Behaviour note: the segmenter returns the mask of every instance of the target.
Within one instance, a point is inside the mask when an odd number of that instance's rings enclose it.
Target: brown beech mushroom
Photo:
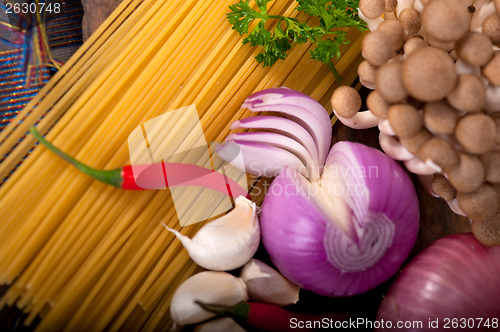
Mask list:
[[[410,37],[414,35],[419,32],[422,26],[420,15],[416,10],[410,7],[402,10],[399,16],[399,22],[403,28],[405,33],[405,37]]]
[[[362,103],[361,98],[357,90],[348,86],[341,86],[334,91],[331,98],[331,103],[334,113],[341,122],[351,128],[358,129],[370,128],[376,126],[379,119],[368,110],[367,111],[359,112]]]
[[[485,77],[493,84],[497,86],[500,86],[500,52],[496,52],[490,61],[482,68],[482,72]]]
[[[383,65],[385,63],[392,57],[394,53],[390,37],[385,33],[378,31],[374,31],[365,35],[362,42],[361,48],[363,57],[372,65],[376,67]]]
[[[472,222],[472,232],[477,240],[486,245],[491,246],[500,245],[500,211],[497,210],[495,216],[489,219],[483,220],[477,220]]]
[[[426,130],[424,129],[420,131],[415,135],[411,137],[405,138],[400,138],[399,140],[407,149],[409,151],[415,155],[416,155],[423,144],[424,144],[434,136]]]
[[[494,0],[494,4],[497,14],[500,15],[500,0]]]
[[[448,94],[447,99],[450,104],[457,109],[466,112],[480,112],[484,105],[486,100],[486,88],[483,82],[478,78],[469,74],[458,75],[457,82],[453,90]]]
[[[461,153],[459,156],[460,161],[458,166],[447,173],[448,179],[452,185],[457,191],[465,193],[471,192],[476,190],[484,182],[485,172],[481,162],[478,158],[470,155]]]
[[[446,177],[441,174],[435,174],[431,181],[431,190],[437,195],[446,201],[450,201],[456,198],[457,192],[455,188],[451,185]]]
[[[433,137],[425,142],[420,148],[418,152],[418,157],[425,163],[432,163],[438,166],[445,172],[456,168],[459,162],[459,156],[454,147],[447,140],[435,137]]]
[[[394,52],[400,50],[403,46],[404,40],[405,38],[403,26],[396,20],[387,20],[378,25],[377,31],[382,32],[387,34],[391,40]]]
[[[417,134],[421,129],[423,125],[423,117],[421,113],[414,106],[407,104],[396,104],[389,107],[388,118],[390,125],[397,136],[401,138],[411,137]]]
[[[455,65],[453,61],[446,52],[432,47],[424,47],[413,52],[407,57],[403,64],[402,71],[403,83],[408,93],[413,97],[422,101],[430,102],[441,100],[451,92],[455,85],[457,77],[455,69]]]
[[[483,184],[476,190],[468,193],[458,192],[457,197],[458,203],[460,207],[473,222],[480,221],[484,221],[494,217],[498,206],[498,199],[496,191],[491,185]]]
[[[359,8],[362,13],[368,18],[372,19],[376,18],[380,16],[384,13],[385,5],[385,1],[383,0],[360,0],[359,3]]]
[[[357,90],[349,86],[344,85],[337,88],[333,93],[331,99],[331,104],[336,113],[343,117],[348,118],[354,117],[360,109],[362,104],[361,98]]]
[[[485,19],[482,24],[482,32],[485,36],[489,38],[493,44],[498,45],[500,44],[500,20],[499,16],[495,15],[492,15]]]
[[[448,0],[433,0],[426,3],[426,4],[421,15],[422,25],[426,33],[435,40],[445,41],[455,41],[461,38],[469,31],[470,19],[470,14],[464,1]]]
[[[357,70],[360,82],[362,85],[370,89],[374,89],[375,87],[375,77],[377,69],[377,68],[371,65],[368,61],[364,60],[359,65]]]
[[[463,61],[469,65],[474,66],[482,66],[486,64],[490,60],[493,55],[493,47],[492,43],[488,37],[483,34],[476,32],[471,31],[459,40],[456,44],[456,49],[458,57]]]
[[[405,56],[405,57],[409,56],[412,52],[418,49],[428,46],[428,43],[424,40],[422,36],[418,35],[414,35],[414,36],[408,39],[404,44],[403,48]]]
[[[366,99],[366,104],[368,108],[375,115],[379,118],[383,119],[387,119],[388,112],[390,105],[380,94],[377,90],[372,90],[368,95]]]
[[[455,131],[455,136],[457,140],[467,152],[474,154],[482,154],[491,150],[495,145],[497,133],[495,121],[490,116],[480,113],[475,114],[469,114],[461,118],[457,123]]]
[[[426,103],[423,108],[424,112],[424,123],[427,128],[432,132],[436,134],[450,134],[454,133],[457,120],[458,120],[459,116],[458,112],[446,101],[439,101],[437,102]]]
[[[486,153],[479,156],[479,158],[483,165],[485,172],[485,180],[491,183],[500,183],[500,151],[491,151]]]
[[[402,63],[398,61],[391,61],[379,67],[376,73],[375,80],[375,88],[385,100],[391,103],[399,102],[408,96],[402,80]]]

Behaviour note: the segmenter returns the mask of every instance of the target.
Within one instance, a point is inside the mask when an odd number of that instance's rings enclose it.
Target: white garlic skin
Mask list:
[[[216,314],[207,311],[201,308],[195,301],[201,301],[207,303],[212,303],[231,306],[240,302],[248,300],[248,296],[245,283],[240,278],[236,277],[229,273],[217,271],[204,271],[192,276],[182,283],[173,295],[170,306],[170,312],[172,318],[176,324],[181,325],[196,324],[216,316]]]
[[[252,301],[267,303],[279,306],[285,306],[295,304],[299,299],[299,295],[300,287],[291,282],[273,268],[261,261],[256,259],[252,259],[243,267],[240,273],[240,277],[246,284],[249,297]]]
[[[210,270],[221,271],[228,271],[241,267],[253,257],[258,248],[260,241],[260,228],[257,213],[257,208],[254,202],[253,202],[241,196],[235,200],[235,208],[225,215],[203,226],[191,240],[177,231],[166,227],[176,235],[188,252],[192,260],[202,267]]]

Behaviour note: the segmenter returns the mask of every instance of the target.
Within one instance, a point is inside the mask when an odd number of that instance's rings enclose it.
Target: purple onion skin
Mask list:
[[[354,165],[377,166],[378,176],[367,176],[364,180],[370,193],[369,200],[362,208],[362,212],[371,211],[385,214],[395,225],[395,231],[392,241],[382,257],[371,266],[362,271],[345,272],[332,265],[327,258],[327,250],[334,250],[324,244],[327,222],[304,194],[299,191],[290,190],[286,191],[276,189],[297,187],[296,172],[288,168],[282,171],[273,181],[264,200],[260,217],[262,241],[273,262],[283,275],[301,287],[319,294],[329,296],[350,296],[363,293],[376,287],[394,275],[408,256],[416,240],[420,217],[417,197],[413,184],[402,168],[393,160],[380,151],[358,143],[340,142],[333,147],[327,160],[327,165],[331,162],[343,164],[347,167]],[[352,160],[352,155],[356,156],[356,160]]]
[[[409,330],[428,331],[453,330],[496,331],[500,330],[500,246],[488,247],[476,240],[471,233],[449,235],[435,241],[420,253],[403,269],[383,300],[378,311],[377,320],[389,321],[394,327],[397,321],[422,321],[422,329],[404,329]],[[437,321],[439,326],[429,326],[429,322]],[[390,324],[385,324],[384,328],[377,331],[392,330],[386,327]],[[484,325],[486,319],[489,319],[490,327]],[[497,319],[496,328],[492,325],[493,319]],[[482,317],[482,326],[479,322]],[[457,324],[454,329],[453,323]]]

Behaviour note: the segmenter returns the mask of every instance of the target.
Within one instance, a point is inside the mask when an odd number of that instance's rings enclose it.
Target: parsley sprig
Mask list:
[[[267,5],[271,0],[254,0],[259,10],[252,9],[249,4],[249,0],[242,0],[237,3],[229,6],[230,11],[227,15],[228,20],[240,35],[247,34],[242,43],[248,43],[252,46],[261,46],[264,50],[256,56],[256,60],[266,66],[271,66],[280,59],[285,59],[289,50],[295,45],[302,44],[310,40],[315,47],[311,51],[311,58],[327,64],[337,80],[342,81],[341,77],[332,62],[333,56],[340,58],[340,45],[350,43],[346,38],[346,28],[355,28],[361,31],[366,29],[364,22],[357,16],[356,9],[360,0],[297,0],[298,4],[297,10],[319,18],[319,24],[315,26],[310,26],[303,22],[299,22],[296,18],[279,15],[272,15],[267,12]],[[268,20],[274,20],[273,28],[266,29],[265,25]],[[254,19],[259,21],[250,33],[249,26]]]

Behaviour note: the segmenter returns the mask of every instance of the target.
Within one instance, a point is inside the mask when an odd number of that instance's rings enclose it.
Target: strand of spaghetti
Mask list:
[[[58,297],[63,291],[72,292],[75,291],[66,287],[82,267],[99,245],[112,230],[115,225],[112,221],[119,217],[123,218],[119,203],[109,206],[109,210],[99,211],[92,223],[99,224],[97,228],[91,223],[88,231],[82,234],[82,239],[89,239],[83,242],[79,239],[75,249],[71,248],[67,255],[64,255],[60,262],[52,273],[49,272],[45,278],[41,277],[38,283],[42,285],[39,290],[35,299],[33,300],[34,306],[30,311],[35,313],[40,312],[46,303],[56,303]],[[123,200],[131,204],[135,201],[133,197]],[[151,198],[148,194],[144,199]],[[37,283],[37,280],[32,281]]]
[[[87,254],[82,248],[85,243],[87,247],[91,247],[93,243],[90,238],[90,234],[97,234],[99,230],[106,226],[104,223],[91,222],[99,217],[99,212],[109,211],[119,199],[128,199],[122,195],[111,195],[114,189],[107,186],[92,202],[88,207],[78,209],[74,208],[65,220],[78,220],[78,222],[74,222],[65,227],[60,227],[54,234],[22,275],[16,280],[15,284],[23,286],[30,289],[37,289],[37,296],[33,298],[33,302],[42,302],[44,291],[47,287],[54,286],[59,284],[54,280],[56,276],[58,279],[67,280],[64,276],[73,272],[76,264],[81,260],[80,256]],[[28,305],[32,298],[25,297],[18,301],[18,306],[22,308]],[[85,196],[81,198],[82,203],[86,200]],[[130,196],[129,203],[133,201]]]
[[[84,300],[79,304],[77,308],[68,320],[64,327],[64,331],[74,331],[77,329],[89,330],[93,329],[97,330],[101,330],[109,323],[100,314],[104,307],[93,305],[97,298],[106,304],[106,298],[104,293],[110,290],[110,287],[115,287],[120,284],[120,280],[116,275],[115,271],[120,270],[124,273],[128,270],[123,268],[123,260],[134,261],[137,257],[142,258],[145,250],[149,249],[151,242],[157,239],[161,229],[156,225],[149,224],[147,228],[142,231],[136,230],[128,240],[126,250],[118,250],[116,254],[95,282],[91,286],[91,291],[85,295]],[[94,309],[99,310],[98,317],[93,316],[90,312]]]
[[[41,331],[48,330],[61,330],[71,318],[71,313],[77,309],[82,300],[87,294],[88,288],[95,284],[99,279],[100,275],[106,272],[106,266],[113,263],[113,257],[119,253],[119,249],[127,242],[129,238],[137,235],[137,228],[144,224],[142,218],[137,218],[136,212],[133,212],[128,215],[123,216],[124,218],[116,223],[109,233],[105,240],[99,243],[88,258],[67,285],[67,289],[73,289],[75,292],[63,292],[57,297],[51,310],[36,329]]]

